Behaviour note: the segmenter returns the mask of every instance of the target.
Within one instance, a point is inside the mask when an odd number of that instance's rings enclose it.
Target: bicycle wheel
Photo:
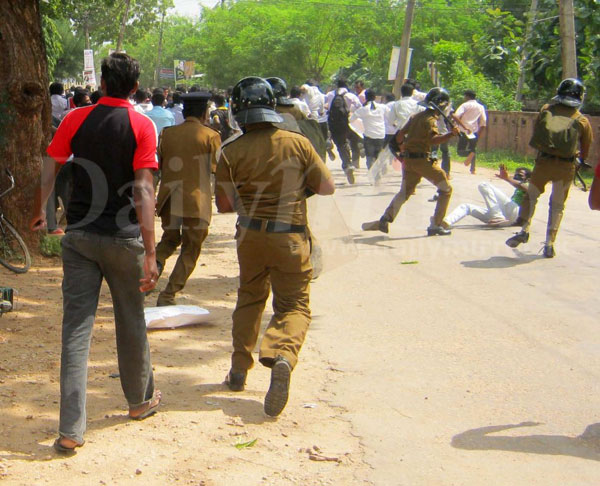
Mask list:
[[[23,273],[27,272],[31,264],[31,259],[29,251],[24,241],[15,228],[4,218],[0,216],[0,264],[12,271],[16,273]]]

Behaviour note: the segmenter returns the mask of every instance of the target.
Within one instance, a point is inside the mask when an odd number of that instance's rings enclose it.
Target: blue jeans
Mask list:
[[[63,280],[62,286],[63,298],[63,318],[60,384],[61,390],[59,435],[82,443],[86,425],[86,406],[87,364],[93,327],[103,277],[109,286],[113,303],[119,371],[122,388],[130,408],[139,406],[151,399],[154,392],[154,382],[144,316],[144,294],[139,291],[139,280],[143,274],[144,247],[141,238],[118,238],[72,229],[62,238]]]

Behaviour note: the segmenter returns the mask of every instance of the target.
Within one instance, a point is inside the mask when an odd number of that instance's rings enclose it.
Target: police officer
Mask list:
[[[216,167],[216,155],[221,143],[220,136],[218,132],[206,126],[208,107],[211,94],[206,92],[196,92],[182,95],[184,120],[182,124],[164,129],[159,142],[158,152],[162,175],[157,201],[157,212],[161,219],[163,235],[156,249],[157,266],[161,273],[166,261],[181,244],[181,250],[166,287],[158,295],[157,306],[175,305],[175,294],[183,289],[196,264],[201,251],[201,246],[207,235],[212,213],[210,178]]]
[[[223,145],[216,172],[216,204],[219,212],[238,212],[236,237],[240,272],[237,306],[233,314],[233,350],[231,366],[226,382],[231,390],[240,391],[244,389],[247,372],[253,365],[252,352],[258,339],[262,313],[271,288],[273,292],[273,316],[266,329],[260,346],[259,361],[265,366],[271,368],[271,383],[265,398],[264,409],[269,416],[278,416],[287,403],[291,372],[295,365],[310,322],[309,287],[312,272],[307,232],[306,197],[315,193],[326,195],[334,193],[334,181],[324,163],[304,136],[276,127],[283,120],[275,111],[275,98],[269,82],[256,76],[241,79],[234,88],[232,98],[232,112],[243,133],[240,137]]]
[[[568,78],[559,83],[556,96],[552,99],[552,103],[543,106],[534,126],[534,133],[530,142],[538,151],[528,190],[520,208],[519,219],[524,223],[521,230],[505,242],[509,247],[514,248],[529,240],[529,229],[539,196],[543,193],[547,183],[552,181],[552,192],[550,200],[550,209],[543,254],[547,259],[555,256],[554,243],[563,214],[565,202],[576,171],[577,157],[583,162],[588,157],[593,135],[589,121],[579,111],[584,95],[584,85],[578,79]],[[563,128],[557,132],[557,127]]]
[[[405,201],[413,194],[418,183],[424,177],[437,187],[439,193],[434,214],[427,232],[429,236],[438,235],[448,235],[452,232],[442,225],[443,220],[447,210],[452,191],[445,172],[438,165],[436,160],[431,158],[431,147],[447,142],[450,138],[458,134],[458,130],[454,125],[448,133],[439,136],[437,123],[440,113],[435,107],[443,110],[450,102],[449,95],[444,89],[435,87],[430,90],[421,104],[427,108],[423,111],[413,115],[396,135],[396,141],[403,151],[403,176],[400,190],[393,199],[381,218],[376,221],[364,223],[361,228],[366,231],[373,231],[378,230],[388,234],[389,228],[389,223],[393,222]]]

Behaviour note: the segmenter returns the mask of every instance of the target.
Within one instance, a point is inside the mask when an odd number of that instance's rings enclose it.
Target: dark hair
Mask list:
[[[361,80],[356,80],[354,84],[360,86],[360,87],[364,87],[364,82]]]
[[[146,101],[148,97],[148,93],[143,89],[139,89],[135,92],[134,97],[134,101],[137,103],[142,103]]]
[[[411,83],[405,82],[401,87],[401,95],[404,97],[412,96],[412,95],[414,91],[414,87]]]
[[[127,98],[135,86],[140,74],[140,67],[139,62],[128,55],[124,53],[114,53],[102,60],[101,67],[102,78],[106,86],[106,95],[118,98]]]
[[[96,104],[101,97],[103,96],[101,91],[100,90],[96,90],[90,95],[90,99],[93,104]]]
[[[531,177],[531,173],[532,173],[530,169],[526,167],[518,167],[515,169],[515,173],[519,171],[524,171],[525,173],[526,179],[528,179]]]
[[[63,84],[58,82],[51,83],[49,89],[50,95],[62,95],[64,92],[64,88]]]
[[[221,94],[218,93],[213,95],[213,99],[214,103],[218,106],[224,106],[225,102],[225,96]]]
[[[154,94],[152,96],[151,101],[154,106],[161,106],[164,104],[165,98],[164,94],[161,91],[160,93],[155,90]]]
[[[297,86],[293,86],[290,90],[290,98],[299,98],[301,95],[302,94],[300,88]]]
[[[184,118],[193,117],[201,118],[205,116],[208,106],[208,102],[202,103],[196,102],[194,103],[184,103],[184,105],[182,113]]]
[[[374,103],[377,94],[375,90],[371,89],[369,89],[364,92],[365,97],[365,105],[370,102],[370,109],[373,110],[376,108]]]
[[[83,99],[86,97],[89,97],[89,93],[87,90],[83,89],[77,89],[74,94],[73,97],[73,102],[76,107],[78,107],[82,106]]]
[[[179,91],[176,91],[172,94],[172,98],[173,104],[180,104],[182,103],[181,94]]]
[[[336,83],[338,88],[348,88],[346,79],[342,78],[338,78],[337,83]]]
[[[464,94],[464,96],[470,99],[476,99],[476,95],[475,91],[471,90],[465,90],[463,94]]]
[[[384,96],[384,97],[387,103],[388,102],[395,101],[395,95],[392,93],[386,93]]]

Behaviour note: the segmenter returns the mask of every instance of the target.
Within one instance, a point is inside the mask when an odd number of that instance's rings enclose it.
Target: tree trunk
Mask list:
[[[5,174],[6,167],[13,173],[16,184],[15,189],[0,201],[0,206],[30,244],[38,240],[26,229],[31,215],[34,190],[40,178],[42,156],[49,140],[51,121],[51,113],[49,99],[46,55],[41,26],[39,0],[22,0],[18,2],[0,2],[0,50],[3,54],[0,70],[0,191],[6,188],[8,181]]]
[[[124,35],[125,30],[129,16],[130,0],[125,0],[125,8],[121,24],[117,42],[116,47],[116,51],[118,52],[122,51],[122,47]]]

